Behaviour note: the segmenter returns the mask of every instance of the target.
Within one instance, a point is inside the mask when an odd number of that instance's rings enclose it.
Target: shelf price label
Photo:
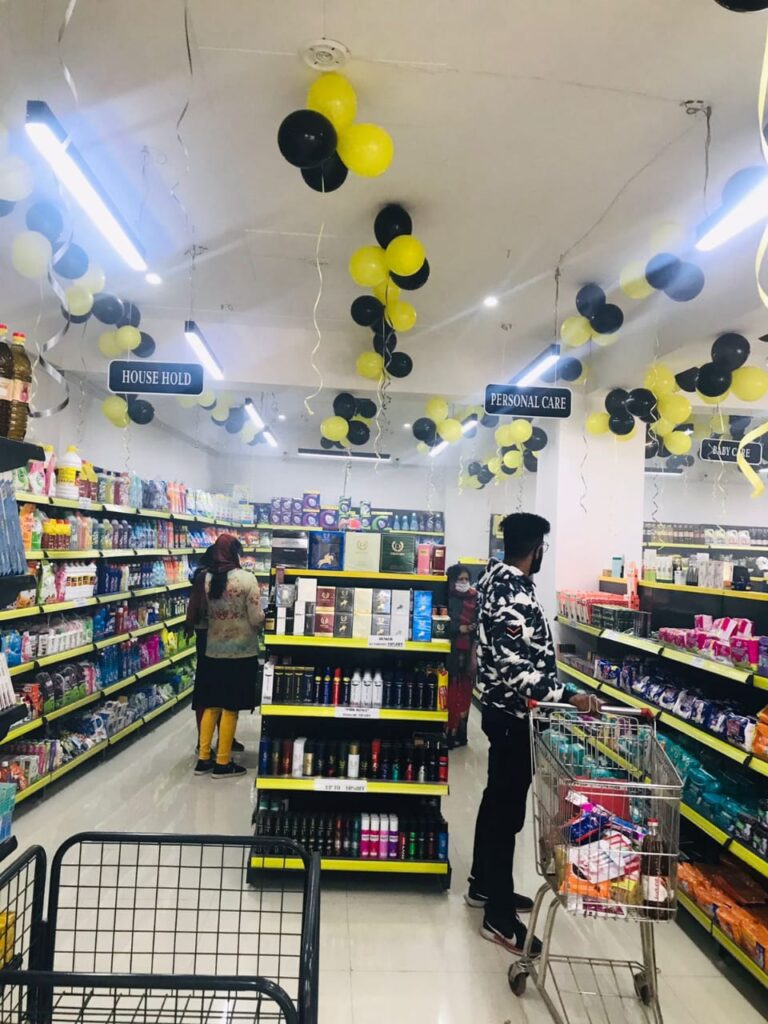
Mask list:
[[[398,649],[404,649],[405,645],[405,638],[401,636],[384,635],[380,636],[369,636],[368,643],[369,648]]]
[[[349,719],[379,719],[381,709],[377,707],[336,707],[334,717]]]
[[[79,509],[90,510],[93,508],[93,504],[92,500],[86,497],[79,497],[77,502],[77,506]]]
[[[315,778],[313,787],[315,791],[338,793],[362,793],[367,792],[367,780],[363,779],[354,780],[354,779]]]

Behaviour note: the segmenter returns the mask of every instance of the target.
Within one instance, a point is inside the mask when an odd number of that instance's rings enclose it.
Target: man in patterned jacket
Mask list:
[[[544,537],[551,531],[549,521],[537,515],[520,513],[507,516],[502,523],[505,550],[504,561],[491,560],[478,583],[478,672],[482,695],[482,727],[489,741],[488,776],[476,822],[473,859],[466,902],[485,911],[480,934],[518,956],[522,951],[527,931],[518,915],[532,911],[532,900],[514,892],[513,863],[516,835],[524,828],[527,795],[532,776],[527,700],[560,701],[564,688],[557,678],[553,640],[549,625],[537,599],[532,577],[539,571],[547,545]],[[571,699],[579,710],[588,710],[589,698],[583,695]],[[542,945],[534,938],[531,953],[538,955]]]

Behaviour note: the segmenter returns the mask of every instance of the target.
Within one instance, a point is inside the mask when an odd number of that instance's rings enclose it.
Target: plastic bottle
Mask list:
[[[372,705],[373,687],[373,679],[369,670],[366,670],[363,675],[362,684],[362,691],[360,703],[362,706],[371,707]]]
[[[75,500],[79,497],[78,478],[83,465],[76,446],[70,445],[63,456],[58,461],[56,471],[56,497]]]
[[[350,705],[354,707],[362,705],[362,678],[358,669],[353,674],[351,682]]]
[[[373,677],[372,686],[372,706],[377,707],[382,707],[383,693],[383,679],[380,671],[376,670]]]
[[[29,411],[29,399],[32,376],[30,361],[25,349],[26,336],[22,333],[16,331],[13,335],[11,350],[13,369],[13,386],[7,436],[12,440],[23,441],[26,435]]]
[[[10,346],[7,340],[8,327],[4,324],[0,324],[0,436],[7,437],[9,428],[11,404],[13,392],[13,360]]]

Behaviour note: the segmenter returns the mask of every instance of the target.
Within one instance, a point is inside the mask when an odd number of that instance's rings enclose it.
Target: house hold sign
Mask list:
[[[203,390],[203,369],[201,364],[115,360],[110,363],[108,374],[108,386],[110,391],[114,393],[186,395],[200,395]]]

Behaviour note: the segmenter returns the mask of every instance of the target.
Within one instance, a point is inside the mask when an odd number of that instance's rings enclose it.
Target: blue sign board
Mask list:
[[[186,395],[200,395],[203,390],[203,367],[198,363],[175,363],[140,360],[114,360],[109,364],[108,383],[109,390],[114,393]]]
[[[552,387],[519,386],[504,384],[486,386],[484,409],[487,414],[555,418],[568,418],[571,414],[571,390],[566,388]]]

